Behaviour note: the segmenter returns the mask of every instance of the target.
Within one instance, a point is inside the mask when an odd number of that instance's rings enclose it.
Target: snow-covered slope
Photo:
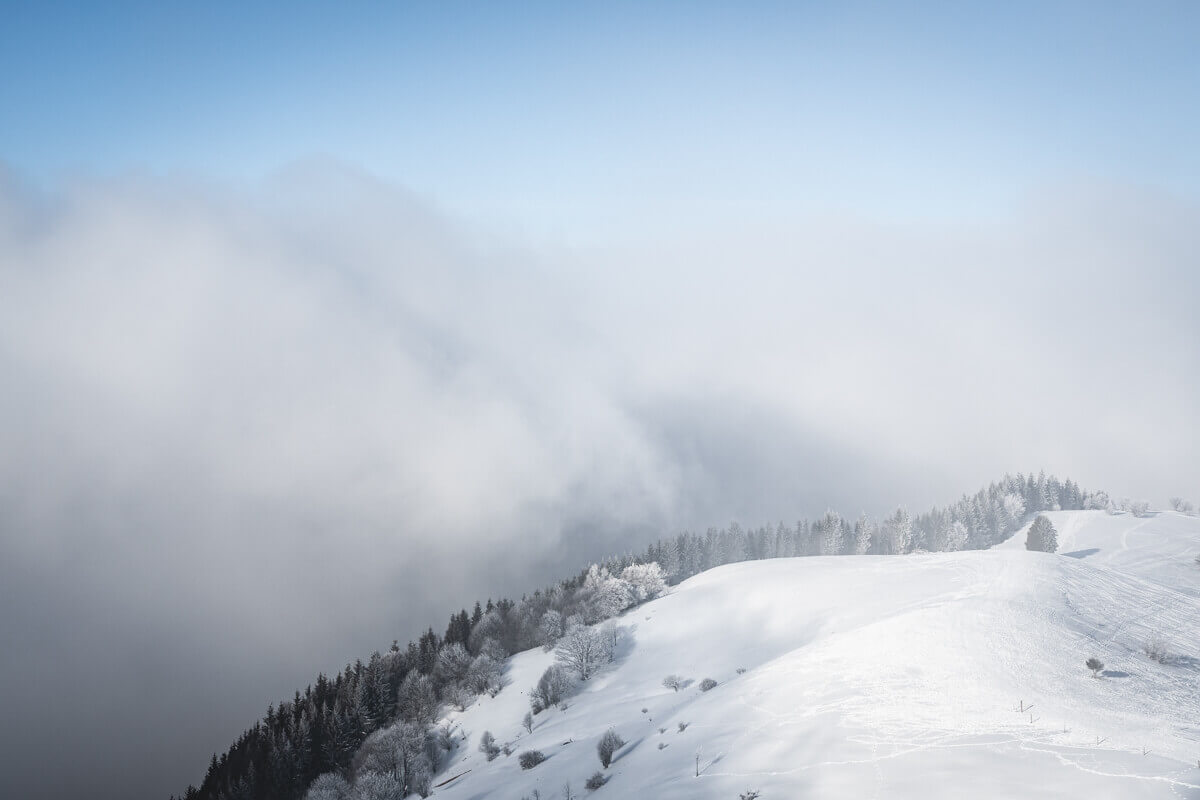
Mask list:
[[[567,707],[538,714],[532,734],[521,727],[529,690],[554,656],[535,650],[510,659],[507,689],[449,718],[464,742],[435,781],[437,798],[518,800],[537,789],[544,800],[564,797],[564,784],[584,796],[583,781],[599,768],[595,744],[610,726],[626,739],[597,795],[615,798],[735,798],[754,789],[764,798],[1200,798],[1200,571],[1192,561],[1200,549],[1200,520],[1167,513],[1144,519],[1093,512],[1053,513],[1063,555],[1024,552],[1024,533],[992,551],[906,556],[783,559],[735,564],[706,572],[619,618],[627,636],[614,664],[582,686]],[[513,747],[513,755],[488,762],[476,747],[485,729]],[[1141,646],[1154,633],[1166,639],[1173,657],[1163,665],[1142,655]],[[550,758],[530,771],[520,769],[517,753],[539,749]],[[661,684],[669,672],[694,681],[676,693]],[[1083,663],[1094,654],[1107,664],[1102,678],[1094,679]],[[697,687],[706,676],[719,682],[710,692]]]

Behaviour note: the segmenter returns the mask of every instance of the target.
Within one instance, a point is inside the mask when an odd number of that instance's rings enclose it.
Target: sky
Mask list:
[[[1008,471],[1046,469],[1119,496],[1199,499],[1200,161],[1200,15],[1193,3],[380,4],[31,4],[6,9],[0,40],[0,638],[8,722],[0,736],[0,796],[162,798],[201,779],[209,757],[292,690],[490,595],[520,594],[665,533],[723,525],[947,503]]]

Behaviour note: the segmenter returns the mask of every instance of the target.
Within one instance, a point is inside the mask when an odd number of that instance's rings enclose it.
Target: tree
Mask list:
[[[639,603],[656,598],[666,590],[666,582],[660,564],[653,562],[643,564],[636,564],[626,567],[621,574],[621,579],[629,586],[635,602]]]
[[[356,779],[350,798],[354,800],[402,800],[408,794],[399,780],[392,774],[372,772],[365,772]]]
[[[549,609],[545,613],[539,623],[538,634],[541,643],[547,651],[553,648],[563,633],[563,623],[561,613],[554,609]]]
[[[624,746],[625,742],[615,730],[609,729],[601,738],[597,745],[597,749],[600,761],[604,768],[608,768],[612,760],[612,756],[620,747]]]
[[[488,731],[484,731],[480,738],[479,751],[485,754],[489,762],[493,760],[500,754],[500,749],[495,743],[494,736]]]
[[[1085,666],[1092,671],[1094,677],[1098,677],[1100,671],[1104,669],[1105,665],[1101,660],[1095,657],[1089,657],[1085,663]]]
[[[410,672],[405,678],[399,689],[397,703],[397,709],[402,719],[412,722],[429,724],[437,718],[438,704],[433,684],[428,676]]]
[[[534,722],[532,713],[529,711],[527,711],[524,716],[522,720],[522,725],[527,731],[531,733]]]
[[[1058,544],[1056,531],[1048,517],[1044,515],[1038,515],[1030,526],[1027,536],[1026,549],[1032,551],[1048,552],[1052,553],[1057,551]]]
[[[597,671],[605,660],[605,648],[602,635],[593,628],[582,626],[575,626],[564,635],[556,649],[556,657],[561,664],[576,673],[581,680],[587,680]]]
[[[345,779],[338,773],[325,773],[316,778],[309,787],[304,800],[349,800],[351,788]]]
[[[673,689],[677,693],[684,680],[679,676],[675,674],[672,674],[665,677],[662,682],[664,687]]]
[[[556,705],[564,698],[571,687],[572,680],[567,671],[561,665],[555,664],[547,668],[542,675],[537,684],[530,692],[532,710],[535,715]]]

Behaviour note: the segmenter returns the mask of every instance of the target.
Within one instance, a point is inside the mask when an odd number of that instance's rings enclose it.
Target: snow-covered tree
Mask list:
[[[1010,493],[1005,495],[1002,502],[1004,524],[1001,533],[1014,530],[1020,526],[1026,512],[1026,505],[1024,499],[1016,493]]]
[[[351,800],[402,800],[407,795],[401,782],[392,774],[373,772],[365,772],[357,778],[350,796]]]
[[[305,796],[305,800],[350,800],[351,787],[339,773],[324,773],[316,778],[310,786]]]
[[[906,510],[899,507],[893,514],[885,519],[881,527],[881,538],[884,546],[889,553],[902,554],[909,552],[912,541],[912,534],[913,526],[911,518]]]
[[[406,676],[399,689],[397,701],[397,709],[400,716],[405,721],[429,724],[437,718],[438,704],[434,686],[429,677],[413,671]]]
[[[487,653],[483,653],[473,659],[464,681],[464,685],[477,695],[486,693],[493,696],[498,692],[501,686],[502,663]]]
[[[589,568],[579,593],[584,599],[584,619],[589,625],[617,615],[633,603],[633,596],[631,588],[625,581],[610,574],[607,568],[593,564]]]
[[[1048,517],[1044,515],[1038,515],[1030,526],[1027,536],[1026,545],[1027,550],[1053,553],[1057,551],[1058,545],[1056,531]]]
[[[484,754],[489,762],[493,760],[500,754],[500,748],[496,745],[494,735],[489,731],[484,731],[481,736],[478,748],[480,752]]]
[[[449,683],[461,684],[467,679],[472,663],[472,656],[462,644],[455,642],[442,647],[438,654],[435,669],[438,678],[444,682]]]
[[[544,671],[537,684],[530,692],[532,712],[537,714],[556,705],[564,699],[572,687],[572,679],[567,670],[557,664],[553,664]]]
[[[563,622],[561,613],[554,609],[548,609],[542,617],[539,623],[538,633],[540,642],[545,649],[549,650],[553,648],[563,633]]]
[[[603,767],[606,768],[610,765],[613,755],[620,747],[624,746],[625,742],[621,736],[614,730],[610,728],[601,738],[597,745],[597,749],[600,761]]]
[[[559,642],[555,652],[557,660],[565,667],[575,673],[582,681],[590,678],[607,660],[603,638],[598,630],[586,626],[575,626],[567,632]]]
[[[666,590],[666,583],[661,566],[657,563],[652,563],[630,565],[622,571],[621,578],[630,588],[635,603],[639,603],[656,598]]]
[[[683,683],[683,679],[679,676],[675,674],[672,674],[665,677],[662,682],[664,687],[670,688],[677,693]]]

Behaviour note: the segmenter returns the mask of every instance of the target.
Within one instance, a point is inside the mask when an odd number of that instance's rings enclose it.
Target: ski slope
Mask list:
[[[619,618],[625,637],[615,662],[583,685],[563,709],[537,714],[532,734],[521,727],[530,689],[554,656],[535,649],[509,659],[505,690],[447,718],[462,742],[435,780],[435,797],[469,799],[563,798],[568,781],[574,796],[586,796],[583,780],[600,768],[595,744],[610,726],[627,741],[608,770],[608,783],[592,794],[616,798],[735,798],[756,789],[764,800],[779,798],[1128,798],[1200,798],[1200,570],[1192,561],[1200,550],[1200,520],[1165,512],[1145,519],[1094,512],[1051,513],[1064,555],[1024,552],[1024,532],[991,551],[885,557],[798,558],[739,563],[704,572]],[[1142,643],[1156,632],[1169,642],[1173,659],[1161,665],[1141,654]],[[514,751],[489,763],[476,747],[485,729]],[[528,772],[519,768],[517,753],[540,749],[549,759]],[[694,681],[676,693],[661,684],[670,672]],[[1094,654],[1107,664],[1103,677],[1093,678],[1083,663]],[[696,685],[708,676],[719,684],[707,693]]]

